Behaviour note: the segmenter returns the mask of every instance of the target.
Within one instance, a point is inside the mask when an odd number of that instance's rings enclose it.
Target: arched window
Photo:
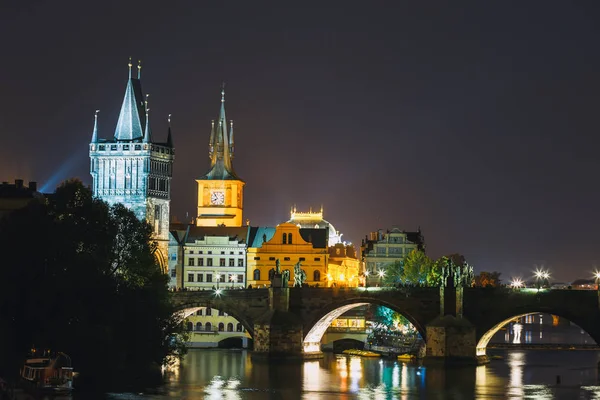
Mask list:
[[[212,309],[207,307],[206,310],[206,316],[211,316],[212,314]]]
[[[218,331],[221,332],[225,331],[224,330],[224,325],[223,323],[219,323],[218,327]]]
[[[255,281],[259,281],[260,279],[260,271],[259,269],[255,269],[253,272],[253,278]]]
[[[205,331],[212,331],[212,324],[209,322],[208,321],[205,325]]]
[[[201,322],[197,322],[196,325],[196,331],[202,331],[202,324]]]
[[[319,270],[315,270],[313,274],[313,280],[317,282],[319,282],[321,278],[321,276],[319,275],[321,275]]]
[[[288,234],[284,233],[282,235],[282,240],[283,244],[286,244],[287,235]]]
[[[243,325],[241,323],[237,323],[236,330],[238,332],[243,332]]]
[[[187,324],[187,331],[193,331],[193,323],[188,321]]]
[[[202,309],[199,309],[196,313],[197,316],[202,316]]]
[[[269,270],[268,277],[269,275],[269,280],[272,280],[274,276],[275,272],[276,271],[272,268],[273,269]]]
[[[288,244],[292,244],[292,233],[288,233]]]
[[[229,332],[233,332],[233,323],[228,323],[227,326],[227,331]]]

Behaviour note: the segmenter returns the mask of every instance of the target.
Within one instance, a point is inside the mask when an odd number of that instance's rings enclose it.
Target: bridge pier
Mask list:
[[[251,354],[253,359],[273,359],[300,360],[305,358],[303,339],[303,327],[302,320],[296,315],[289,311],[289,288],[283,288],[271,287],[269,290],[269,310],[255,321],[254,326],[254,350]]]

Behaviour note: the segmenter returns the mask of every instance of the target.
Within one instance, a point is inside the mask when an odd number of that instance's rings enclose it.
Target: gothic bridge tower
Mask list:
[[[196,221],[196,226],[218,226],[239,227],[243,226],[243,190],[245,182],[238,177],[233,168],[232,161],[234,153],[233,121],[230,121],[228,133],[227,121],[225,111],[225,93],[223,87],[221,93],[221,106],[219,116],[216,122],[212,120],[212,126],[209,144],[210,167],[207,173],[196,180],[198,185],[198,203]]]
[[[166,142],[154,141],[150,130],[148,99],[143,97],[141,85],[141,65],[138,64],[137,78],[132,77],[130,59],[129,66],[129,77],[114,136],[110,139],[99,139],[98,134],[98,111],[96,111],[94,129],[89,147],[90,161],[90,170],[93,180],[93,194],[110,204],[121,203],[133,211],[139,219],[147,221],[153,228],[153,236],[158,245],[156,256],[161,267],[166,271],[168,250],[171,181],[174,156],[174,149],[169,117],[169,125]]]

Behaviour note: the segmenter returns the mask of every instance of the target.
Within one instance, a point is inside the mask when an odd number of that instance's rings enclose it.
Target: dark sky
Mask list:
[[[600,4],[595,1],[530,1],[324,2],[315,7],[306,2],[288,3],[176,1],[1,1],[0,5],[0,179],[38,180],[52,191],[59,181],[75,176],[90,184],[88,153],[95,109],[100,109],[100,137],[113,136],[126,81],[128,56],[143,60],[142,86],[149,95],[154,138],[166,136],[166,115],[172,113],[176,156],[171,209],[181,218],[196,211],[196,178],[207,170],[210,121],[218,115],[220,82],[227,81],[227,116],[235,121],[236,171],[246,182],[245,215],[253,225],[274,225],[288,219],[292,204],[301,209],[324,207],[326,219],[356,244],[371,230],[396,226],[409,231],[422,227],[431,257],[460,252],[479,270],[500,270],[506,280],[512,276],[530,277],[535,264],[544,264],[558,281],[590,276],[596,262],[600,267],[600,201],[598,148],[600,93]]]

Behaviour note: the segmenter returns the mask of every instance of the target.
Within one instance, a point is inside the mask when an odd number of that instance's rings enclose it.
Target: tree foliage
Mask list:
[[[406,257],[404,261],[403,281],[408,284],[422,286],[427,285],[432,272],[432,268],[433,264],[431,259],[422,251],[414,248]]]
[[[46,203],[36,202],[0,220],[0,242],[3,247],[3,277],[0,281],[0,375],[10,376],[32,346],[66,352],[71,356],[76,370],[92,384],[112,382],[116,378],[142,377],[149,369],[163,364],[168,356],[182,350],[181,324],[168,298],[167,277],[156,263],[153,253],[155,246],[151,239],[151,228],[122,205],[111,206],[93,197],[91,191],[78,181],[69,181],[62,184]]]
[[[396,286],[403,283],[404,277],[404,267],[402,261],[396,260],[395,262],[387,266],[385,270],[385,274],[383,280],[384,285],[391,286]]]
[[[480,287],[497,287],[501,285],[501,281],[500,277],[501,273],[496,271],[490,272],[483,271],[475,276],[475,286]]]

